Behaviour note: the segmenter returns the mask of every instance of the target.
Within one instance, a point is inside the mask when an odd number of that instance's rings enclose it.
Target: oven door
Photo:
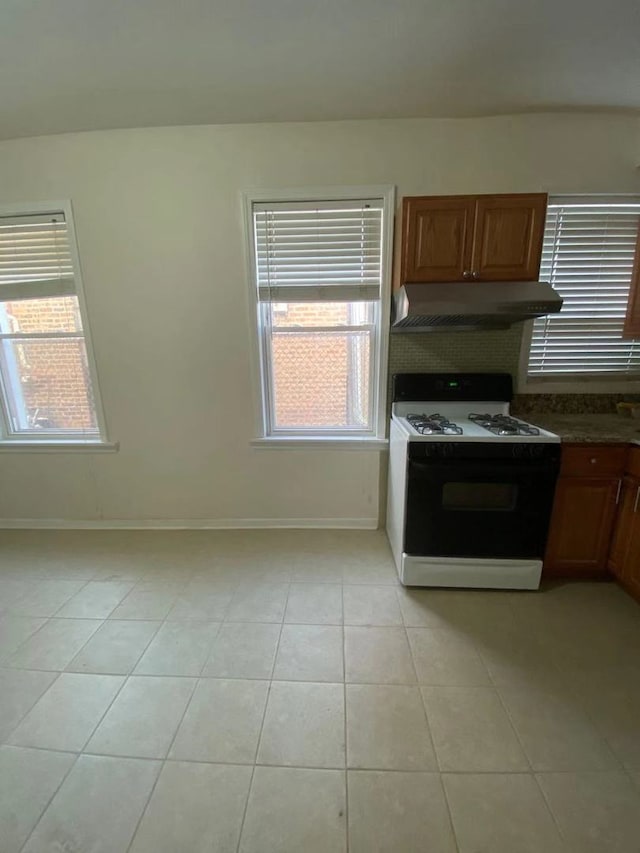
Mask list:
[[[418,556],[520,559],[543,559],[558,469],[558,460],[456,459],[440,460],[424,458],[408,459],[408,470],[404,552]]]

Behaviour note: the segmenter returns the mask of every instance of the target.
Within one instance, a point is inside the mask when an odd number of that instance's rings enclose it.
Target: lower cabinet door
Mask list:
[[[640,493],[640,480],[629,476],[625,476],[614,531],[608,562],[608,568],[618,579],[623,580],[628,569],[628,556],[635,513],[638,508],[637,503]]]
[[[552,575],[598,575],[606,572],[609,551],[621,481],[617,478],[560,477],[557,484],[544,565],[545,573]]]
[[[640,479],[632,478],[632,486],[629,490],[630,521],[627,528],[627,546],[624,554],[623,571],[620,579],[629,592],[640,602]]]

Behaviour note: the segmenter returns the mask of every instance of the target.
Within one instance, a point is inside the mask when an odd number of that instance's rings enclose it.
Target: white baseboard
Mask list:
[[[378,518],[320,518],[312,519],[298,518],[210,519],[101,519],[93,520],[71,519],[17,519],[0,519],[0,529],[129,529],[133,530],[162,529],[190,530],[197,529],[223,530],[240,529],[378,529]]]

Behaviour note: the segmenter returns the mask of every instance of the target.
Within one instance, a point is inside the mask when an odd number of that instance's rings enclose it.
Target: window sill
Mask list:
[[[96,441],[82,441],[61,439],[57,440],[37,440],[5,439],[0,441],[0,453],[5,452],[86,452],[90,453],[99,452],[117,452],[119,448],[119,442]]]
[[[330,450],[350,450],[381,451],[388,450],[388,439],[358,437],[350,438],[342,436],[338,437],[299,437],[295,436],[275,437],[271,436],[252,440],[249,444],[256,449],[301,450],[313,449]]]

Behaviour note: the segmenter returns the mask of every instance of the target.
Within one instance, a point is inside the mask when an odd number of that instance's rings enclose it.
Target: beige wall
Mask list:
[[[98,369],[111,437],[122,442],[119,454],[0,453],[0,519],[307,519],[374,520],[379,509],[380,454],[361,451],[273,451],[250,448],[253,432],[249,350],[250,322],[244,268],[239,192],[247,188],[394,183],[403,194],[540,191],[559,192],[638,192],[638,121],[630,117],[585,115],[539,115],[466,120],[424,120],[172,128],[90,133],[0,143],[0,205],[71,198],[72,202]],[[474,365],[475,335],[440,339],[438,345],[422,347],[424,364],[411,352],[412,368]],[[513,369],[513,333],[506,341],[507,369]]]

